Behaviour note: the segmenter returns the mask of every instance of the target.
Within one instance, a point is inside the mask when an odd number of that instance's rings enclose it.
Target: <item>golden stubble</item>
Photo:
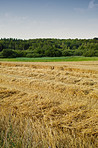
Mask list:
[[[20,147],[25,148],[29,147],[45,148],[51,147],[52,148],[77,148],[75,147],[85,148],[83,147],[89,148],[98,147],[98,140],[97,142],[98,134],[98,62],[75,62],[41,63],[18,63],[4,62],[0,62],[0,136],[1,134],[0,141],[1,147]]]

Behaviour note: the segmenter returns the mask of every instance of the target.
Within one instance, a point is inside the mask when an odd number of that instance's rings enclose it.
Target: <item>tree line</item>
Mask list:
[[[7,38],[9,39],[3,38],[5,39],[0,39],[0,57],[3,58],[7,58],[24,57],[53,57],[70,56],[77,56],[94,57],[94,56],[98,57],[98,38],[88,39],[33,39],[25,40],[19,39]]]

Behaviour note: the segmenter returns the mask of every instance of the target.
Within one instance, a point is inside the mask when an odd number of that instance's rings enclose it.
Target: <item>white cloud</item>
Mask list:
[[[96,1],[95,0],[91,0],[89,3],[88,8],[90,9],[94,8],[98,8],[98,4],[94,2]]]
[[[91,8],[89,9],[94,8],[95,4],[94,5],[94,0],[93,0],[89,2],[88,8]]]
[[[82,13],[84,13],[93,9],[98,8],[98,3],[95,3],[95,0],[91,0],[89,3],[87,8],[74,8],[75,11]]]
[[[0,21],[0,25],[1,23],[4,24],[12,24],[10,23],[16,24],[20,24],[25,22],[25,20],[26,22],[28,18],[25,16],[19,16],[13,15],[7,12],[5,13],[4,14],[0,16],[1,17]]]

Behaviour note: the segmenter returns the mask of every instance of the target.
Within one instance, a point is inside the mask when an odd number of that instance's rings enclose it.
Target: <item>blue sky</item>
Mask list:
[[[23,39],[38,38],[89,38],[98,37],[98,0],[0,0],[0,38],[19,38]]]

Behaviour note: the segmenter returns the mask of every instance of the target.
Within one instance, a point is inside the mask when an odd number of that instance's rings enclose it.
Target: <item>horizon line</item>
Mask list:
[[[30,38],[22,38],[8,37],[7,38],[5,37],[2,38],[1,36],[0,40],[5,39],[13,39],[22,40],[26,40],[39,39],[56,39],[63,40],[64,39],[65,40],[70,39],[74,40],[75,39],[81,40],[82,39],[93,39],[98,38],[98,37],[94,36],[96,37],[90,38],[76,38],[78,37],[74,38],[58,38],[48,37],[44,38],[46,37],[42,37]]]

